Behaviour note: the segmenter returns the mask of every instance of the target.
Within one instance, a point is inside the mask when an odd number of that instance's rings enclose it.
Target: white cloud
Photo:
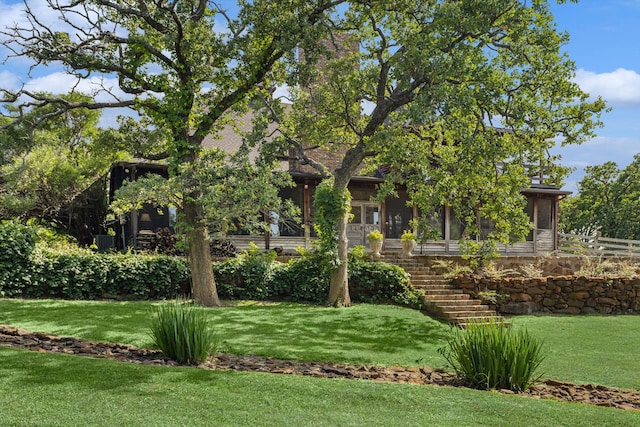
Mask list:
[[[105,102],[114,100],[113,96],[107,92],[107,90],[123,100],[129,97],[119,89],[117,78],[100,77],[98,76],[79,80],[75,77],[69,74],[62,72],[56,72],[30,80],[24,87],[32,92],[41,91],[59,94],[68,93],[73,89],[77,92],[88,94],[94,96],[97,101]]]
[[[18,90],[21,84],[19,77],[13,73],[5,70],[6,71],[0,71],[0,81],[2,85],[2,88],[10,90]]]
[[[596,73],[582,69],[577,70],[575,81],[579,84],[582,89],[593,97],[600,96],[611,104],[618,104],[630,106],[640,106],[640,74],[633,70],[628,70],[623,68],[619,68],[614,71],[606,73]]]

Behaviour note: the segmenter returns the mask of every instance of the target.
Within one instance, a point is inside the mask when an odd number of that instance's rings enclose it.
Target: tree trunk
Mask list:
[[[348,216],[349,212],[345,211],[341,218],[336,218],[336,229],[338,236],[338,246],[337,248],[339,264],[338,268],[331,274],[330,280],[329,301],[331,305],[335,307],[351,305],[351,300],[349,292],[348,279],[348,247],[347,230]]]
[[[331,305],[335,307],[342,306],[351,306],[351,299],[349,294],[348,277],[348,249],[347,226],[349,218],[350,208],[349,205],[340,218],[336,218],[337,247],[338,261],[338,268],[332,273],[330,278],[329,301]],[[363,142],[348,150],[343,159],[341,166],[335,170],[333,174],[334,180],[334,191],[339,192],[346,192],[351,178],[364,158],[368,156],[364,149]]]
[[[185,220],[187,229],[186,233],[192,280],[192,295],[195,302],[207,307],[217,306],[221,306],[218,296],[214,279],[210,252],[208,231],[201,214],[202,208],[195,202],[185,202],[184,207]]]

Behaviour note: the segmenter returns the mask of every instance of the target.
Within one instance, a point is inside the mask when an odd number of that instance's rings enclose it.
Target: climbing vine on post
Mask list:
[[[334,185],[334,180],[331,178],[321,182],[316,189],[314,202],[315,208],[314,226],[319,238],[319,251],[329,256],[333,261],[334,266],[338,264],[337,253],[338,231],[336,226],[337,222],[345,213],[350,211],[351,195],[347,189],[336,189]]]

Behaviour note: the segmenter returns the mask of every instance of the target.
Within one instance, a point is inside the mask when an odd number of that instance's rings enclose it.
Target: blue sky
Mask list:
[[[558,147],[553,151],[562,155],[562,165],[578,168],[567,180],[566,189],[576,191],[576,182],[582,177],[584,166],[599,164],[609,161],[614,161],[621,167],[628,165],[633,159],[633,155],[640,152],[640,0],[582,0],[577,4],[570,3],[552,7],[558,28],[569,32],[571,39],[565,49],[578,68],[576,80],[585,91],[593,96],[601,95],[612,111],[603,115],[604,127],[597,131],[598,137],[579,146]]]
[[[571,39],[565,49],[576,64],[577,69],[576,80],[584,90],[594,96],[601,95],[613,110],[603,116],[604,127],[598,130],[598,137],[579,146],[556,147],[552,153],[562,155],[562,164],[576,168],[575,172],[568,177],[565,188],[572,191],[577,191],[577,181],[583,176],[583,168],[588,165],[600,164],[610,160],[623,167],[630,163],[634,154],[640,152],[640,0],[582,0],[577,4],[555,5],[555,1],[551,1],[558,28],[569,32]],[[49,90],[68,87],[71,83],[59,70],[47,69],[38,72],[31,84],[34,89]],[[0,66],[0,86],[15,86],[21,81],[25,81],[23,63],[19,61],[11,61]],[[15,0],[0,0],[0,28],[19,20],[22,3]],[[35,10],[42,8],[39,15],[45,22],[50,19],[53,26],[56,20],[47,16],[43,0],[28,0]],[[4,58],[6,52],[0,51],[0,57]],[[108,86],[116,81],[105,81]]]

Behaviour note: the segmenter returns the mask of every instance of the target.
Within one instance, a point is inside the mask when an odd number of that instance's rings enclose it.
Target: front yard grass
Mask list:
[[[9,426],[188,426],[498,426],[638,426],[640,416],[637,412],[544,400],[457,388],[403,384],[388,384],[365,381],[314,378],[290,375],[207,371],[194,368],[173,368],[132,364],[70,355],[39,353],[0,347],[0,405],[3,409],[1,424]]]
[[[420,426],[424,425],[491,426],[549,425],[560,426],[627,426],[640,425],[640,413],[455,388],[312,378],[289,375],[204,371],[199,369],[146,366],[57,354],[36,353],[0,347],[0,401],[4,425],[160,425],[253,425],[257,426],[314,425]],[[444,361],[436,350],[444,344],[450,327],[413,310],[392,306],[362,304],[346,309],[279,303],[239,302],[224,308],[205,310],[216,324],[223,352],[302,360],[381,365],[427,365],[444,368]],[[546,378],[640,389],[640,372],[637,363],[640,316],[525,316],[512,318],[513,327],[523,327],[544,340],[548,355],[541,369]],[[33,300],[0,300],[0,322],[35,331],[148,347],[152,343],[148,333],[150,311],[154,303]]]

